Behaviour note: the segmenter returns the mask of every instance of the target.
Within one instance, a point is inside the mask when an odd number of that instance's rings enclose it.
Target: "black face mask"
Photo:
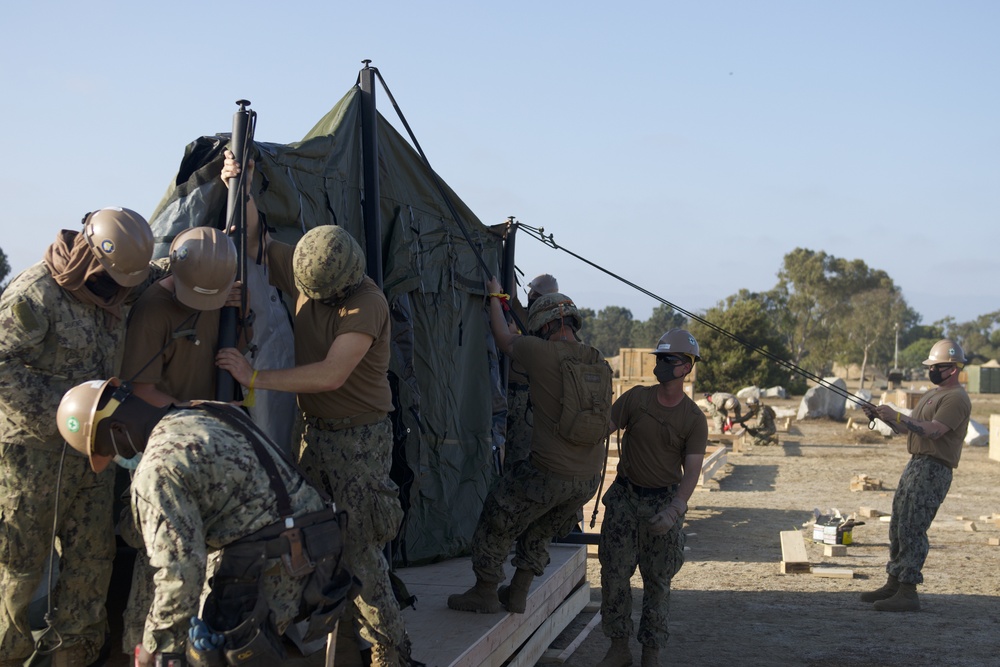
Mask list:
[[[116,295],[121,287],[107,272],[102,272],[85,281],[87,289],[95,295],[107,301]]]
[[[931,382],[935,385],[940,385],[945,379],[943,376],[943,370],[932,367],[929,371],[929,378]]]
[[[669,382],[677,378],[675,371],[676,366],[669,363],[658,358],[653,371],[658,382],[662,383]]]

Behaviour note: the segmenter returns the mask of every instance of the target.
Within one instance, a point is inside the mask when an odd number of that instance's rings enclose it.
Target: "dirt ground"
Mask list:
[[[965,447],[949,493],[930,530],[931,549],[924,570],[925,583],[918,588],[922,610],[917,613],[880,613],[858,599],[860,593],[883,585],[888,548],[888,524],[871,518],[855,529],[845,557],[825,558],[822,545],[811,542],[812,508],[838,508],[844,513],[856,512],[862,506],[890,512],[894,488],[908,458],[903,437],[884,438],[866,429],[848,430],[845,422],[811,420],[793,423],[778,445],[730,455],[727,466],[694,494],[686,520],[687,562],[672,582],[670,640],[663,664],[685,665],[853,667],[938,665],[950,667],[1000,665],[1000,547],[988,545],[988,537],[1000,537],[1000,526],[979,518],[1000,513],[1000,462],[988,458],[988,447]],[[811,574],[780,575],[780,531],[803,528],[811,564],[853,569],[853,579],[822,578]],[[564,664],[591,667],[600,661],[610,644],[598,625]],[[988,427],[990,413],[1000,413],[1000,395],[973,395],[973,418]],[[584,612],[553,643],[552,648],[566,648],[594,616]],[[883,490],[850,492],[850,478],[861,473],[883,480]],[[594,557],[587,566],[593,601],[600,601],[600,565]],[[634,576],[634,622],[637,628],[641,606],[641,578]],[[774,407],[797,407],[798,400],[767,401]],[[630,649],[637,666],[641,649],[633,636]],[[974,520],[976,531],[967,528],[967,520]]]

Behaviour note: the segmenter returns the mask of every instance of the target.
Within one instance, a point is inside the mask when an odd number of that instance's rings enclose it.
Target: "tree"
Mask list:
[[[878,288],[896,289],[893,282],[884,271],[870,269],[862,260],[847,260],[807,249],[797,248],[785,256],[778,283],[770,298],[782,306],[785,312],[777,321],[794,363],[816,374],[824,374],[828,372],[836,351],[845,348],[843,331],[835,325],[848,314],[851,299],[855,294]]]
[[[579,333],[580,338],[588,344],[593,345],[592,341],[594,330],[594,322],[596,318],[596,314],[594,310],[590,308],[584,308],[578,307],[578,311],[581,319],[581,329]]]
[[[631,331],[630,347],[641,348],[654,347],[661,336],[668,330],[676,328],[687,328],[687,317],[675,311],[672,307],[665,304],[656,306],[648,320],[634,322]]]
[[[689,328],[699,344],[703,360],[698,366],[697,376],[699,385],[709,390],[725,390],[734,391],[749,385],[764,387],[786,384],[788,377],[787,371],[779,364],[728,336],[698,321],[692,321]],[[778,358],[789,359],[789,351],[766,306],[766,299],[744,291],[707,311],[703,319]]]
[[[617,355],[621,347],[627,347],[631,338],[631,331],[633,323],[633,316],[629,309],[618,306],[609,306],[600,310],[597,316],[592,323],[591,332],[586,341],[600,350],[605,357]]]
[[[957,340],[962,347],[965,354],[970,363],[983,363],[998,356],[1000,349],[1000,311],[995,311],[980,316],[968,322],[956,324],[952,318],[946,318],[948,336]]]
[[[840,327],[843,332],[846,345],[840,360],[846,363],[856,362],[859,352],[861,357],[861,377],[860,388],[864,388],[866,369],[870,360],[873,365],[887,365],[893,356],[895,340],[895,329],[897,324],[906,329],[913,325],[919,316],[907,305],[898,289],[881,287],[854,294],[850,299],[849,307]]]

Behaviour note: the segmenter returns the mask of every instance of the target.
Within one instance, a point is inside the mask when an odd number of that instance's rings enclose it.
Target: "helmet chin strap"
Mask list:
[[[135,456],[140,453],[135,446],[130,434],[128,430],[125,431],[125,435],[132,450],[131,456],[126,456],[119,450],[115,436],[115,428],[109,429],[112,442],[112,445],[116,456],[127,459]]]

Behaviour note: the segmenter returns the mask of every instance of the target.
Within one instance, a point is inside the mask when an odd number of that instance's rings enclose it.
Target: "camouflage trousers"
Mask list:
[[[922,568],[929,550],[928,530],[951,485],[954,470],[944,464],[930,457],[914,456],[905,466],[893,498],[892,513],[889,530],[890,546],[890,557],[886,567],[887,573],[896,577],[901,583],[923,584]]]
[[[769,431],[752,427],[747,429],[749,435],[751,439],[751,446],[767,446],[775,444],[778,444],[778,440],[775,428]]]
[[[707,404],[707,416],[712,421],[714,428],[714,432],[719,433],[723,433],[724,425],[729,416],[727,411],[720,408],[710,401]]]
[[[344,548],[347,567],[363,582],[361,594],[354,600],[362,638],[371,643],[395,648],[403,643],[404,626],[399,605],[395,598],[389,576],[389,567],[382,549],[398,532],[403,516],[397,485],[390,478],[392,439],[391,423],[387,418],[374,424],[347,428],[333,431],[318,428],[308,423],[304,424],[299,463],[311,482],[328,493],[336,503],[337,509],[348,511],[348,528]]]
[[[684,517],[680,516],[674,526],[664,535],[653,535],[648,530],[648,520],[669,505],[674,495],[669,492],[641,497],[628,487],[614,482],[602,498],[605,510],[598,551],[601,568],[602,601],[601,608],[603,631],[608,638],[629,638],[633,631],[631,578],[638,566],[643,584],[642,610],[637,639],[643,646],[664,647],[668,639],[669,601],[671,579],[683,566],[685,536],[681,529]]]
[[[506,473],[513,469],[515,462],[527,459],[530,453],[531,438],[533,427],[533,415],[529,405],[527,385],[510,385],[507,395],[507,415],[505,449],[503,467],[503,472]]]
[[[115,544],[112,523],[113,469],[95,475],[86,458],[66,455],[60,481],[59,474],[61,453],[8,444],[0,443],[0,605],[0,657],[12,660],[27,659],[34,649],[27,608],[41,580],[51,549],[52,528],[55,521],[59,559],[59,577],[52,594],[55,610],[53,623],[62,638],[64,647],[84,646],[88,662],[95,660],[103,645],[108,625],[105,605],[115,552]]]
[[[515,555],[511,561],[514,567],[531,571],[537,576],[541,575],[550,560],[547,547],[552,538],[567,533],[576,520],[578,509],[594,495],[600,476],[571,478],[543,472],[527,459],[516,463],[512,471],[503,475],[487,495],[472,539],[472,565],[477,579],[490,583],[501,583],[505,578],[503,563],[510,550],[512,543],[516,543]]]

